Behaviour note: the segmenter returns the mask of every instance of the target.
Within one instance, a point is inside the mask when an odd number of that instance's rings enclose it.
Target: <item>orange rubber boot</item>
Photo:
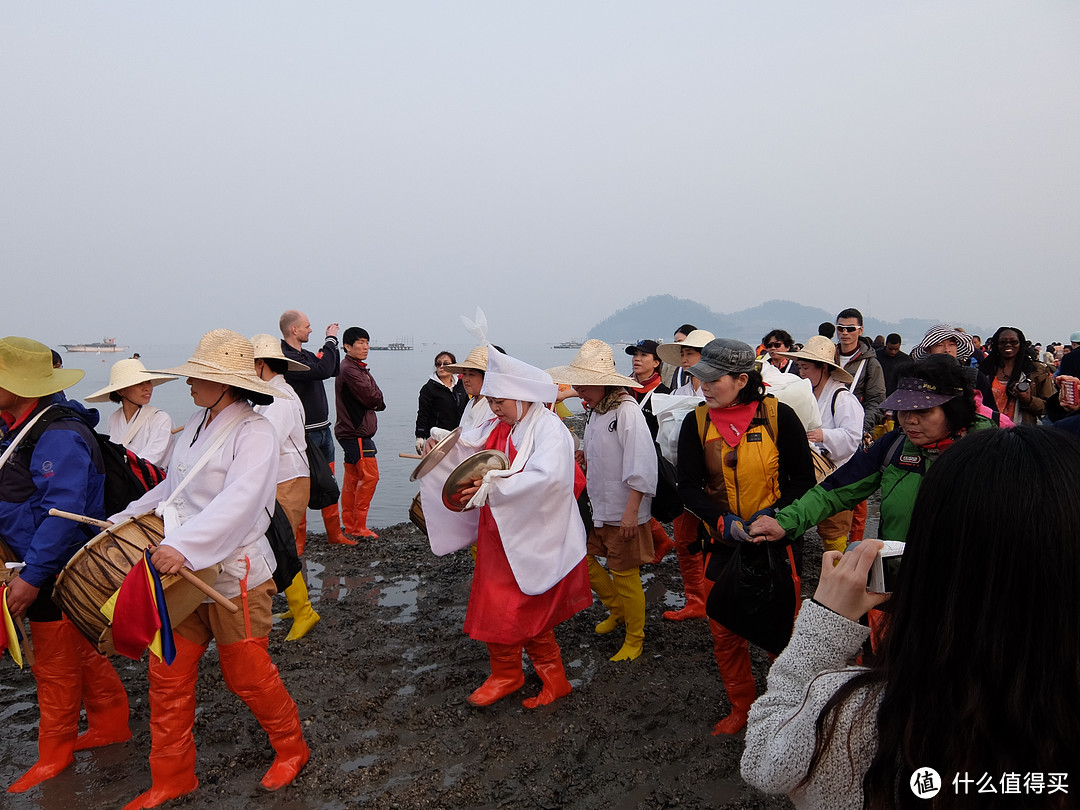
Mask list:
[[[40,717],[38,732],[38,761],[7,789],[9,793],[21,793],[57,775],[73,763],[77,735],[82,689],[82,672],[77,640],[80,636],[70,621],[65,618],[59,621],[45,622],[31,622],[31,631],[37,662],[31,669],[36,682]]]
[[[712,736],[735,734],[746,726],[750,708],[756,697],[756,686],[752,672],[747,641],[711,619],[710,627],[713,637],[714,655],[718,664],[722,680],[732,709],[728,716],[720,720],[713,729]]]
[[[673,521],[673,528],[677,559],[682,578],[686,602],[682,609],[663,612],[664,619],[678,621],[705,617],[705,591],[703,561],[700,554],[693,554],[687,549],[697,538],[698,518],[684,511]]]
[[[268,639],[264,637],[219,646],[219,659],[226,686],[245,702],[269,737],[275,752],[275,759],[260,783],[266,790],[277,790],[291,783],[310,759],[310,750],[304,739],[296,705],[288,692],[267,652]]]
[[[474,691],[466,700],[474,706],[487,706],[516,691],[524,685],[524,677],[521,654],[521,645],[507,644],[487,643],[491,670],[491,674],[480,688]]]
[[[152,787],[124,806],[124,810],[137,810],[151,808],[194,791],[199,785],[195,772],[196,752],[193,733],[196,703],[196,687],[199,661],[206,648],[174,633],[176,656],[171,666],[151,655],[149,659],[149,686],[151,746],[149,762],[152,779]]]
[[[357,527],[356,535],[376,540],[379,536],[366,525],[372,499],[379,480],[379,472],[377,458],[373,456],[364,456],[357,465],[362,475],[356,490],[355,505],[355,516]]]
[[[341,490],[341,519],[346,533],[354,536],[358,534],[358,526],[356,522],[356,491],[362,476],[358,464],[345,462],[344,467],[344,478]]]
[[[661,562],[666,555],[676,547],[675,544],[667,534],[662,525],[654,518],[650,520],[650,528],[653,540],[655,554],[651,564],[657,564]]]
[[[527,698],[521,703],[525,708],[530,709],[543,705],[547,705],[560,698],[570,694],[572,687],[566,677],[559,646],[552,629],[543,634],[525,642],[524,646],[543,685],[541,692],[535,698]]]
[[[82,702],[85,707],[88,721],[88,730],[77,737],[75,751],[123,742],[131,738],[129,723],[129,705],[127,693],[114,668],[108,658],[96,651],[80,633],[76,642],[80,657],[82,673]]]
[[[339,507],[336,503],[322,509],[321,513],[327,537],[328,543],[353,546],[357,543],[343,535],[341,519],[346,521],[345,531],[352,534],[348,520],[351,512],[354,495],[354,490],[349,487],[349,465],[346,463],[345,478],[341,492],[341,507],[343,514],[339,514]],[[333,473],[335,469],[335,463],[330,461],[329,466]]]

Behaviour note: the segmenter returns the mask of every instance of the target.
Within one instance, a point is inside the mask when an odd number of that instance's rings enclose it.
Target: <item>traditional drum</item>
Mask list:
[[[409,520],[427,537],[426,520],[422,509],[420,492],[418,492],[411,502],[408,514]]]
[[[53,590],[53,599],[94,647],[104,654],[115,654],[109,621],[100,609],[119,588],[130,571],[142,559],[144,548],[157,546],[164,538],[163,522],[155,513],[149,512],[105,529],[76,553],[58,576]],[[171,621],[174,626],[191,614],[205,599],[205,595],[178,575],[162,575],[161,580]],[[212,585],[218,576],[217,566],[194,572],[203,582]]]

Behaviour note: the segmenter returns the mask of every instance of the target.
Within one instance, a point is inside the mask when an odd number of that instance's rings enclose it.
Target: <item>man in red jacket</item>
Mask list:
[[[374,438],[377,428],[376,412],[385,410],[383,395],[365,363],[370,350],[368,331],[358,327],[350,327],[343,333],[342,340],[345,353],[335,385],[337,421],[333,432],[343,450],[345,468],[341,499],[342,517],[346,533],[352,536],[375,539],[379,536],[367,526],[367,516],[379,476]]]

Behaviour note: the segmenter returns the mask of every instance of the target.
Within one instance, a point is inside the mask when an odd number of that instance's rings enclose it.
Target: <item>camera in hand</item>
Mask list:
[[[898,579],[902,557],[906,544],[898,541],[884,541],[884,546],[879,551],[870,569],[867,584],[868,590],[875,593],[892,593],[895,589]]]

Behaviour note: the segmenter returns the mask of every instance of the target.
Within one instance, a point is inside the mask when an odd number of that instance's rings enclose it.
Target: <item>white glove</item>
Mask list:
[[[415,443],[416,453],[418,454],[422,454],[424,446],[428,439],[421,438],[417,438]]]

